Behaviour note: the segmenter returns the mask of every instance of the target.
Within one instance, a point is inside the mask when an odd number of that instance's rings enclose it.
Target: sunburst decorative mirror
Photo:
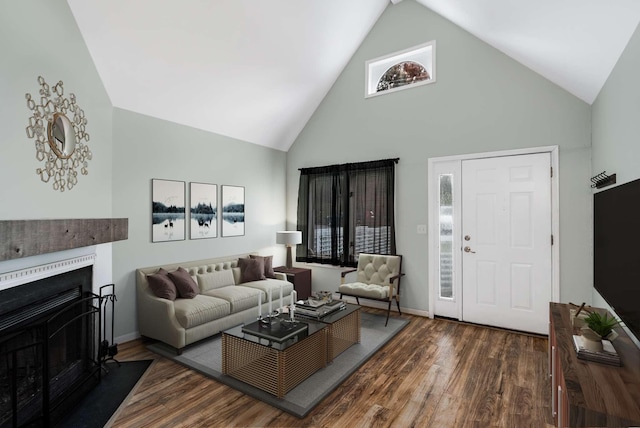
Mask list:
[[[75,95],[70,92],[68,100],[64,95],[63,81],[59,81],[52,89],[46,82],[43,77],[38,77],[40,100],[38,104],[30,94],[26,93],[27,107],[33,112],[26,130],[28,138],[35,138],[36,156],[37,160],[44,163],[44,167],[37,168],[36,172],[44,183],[53,179],[53,189],[61,191],[70,190],[77,184],[78,168],[83,176],[88,174],[88,161],[92,159],[92,154],[87,144],[90,138],[85,129],[88,122],[82,109],[77,105]]]

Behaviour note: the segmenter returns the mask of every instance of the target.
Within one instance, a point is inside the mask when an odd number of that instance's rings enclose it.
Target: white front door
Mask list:
[[[461,231],[462,263],[462,320],[470,322],[544,334],[548,331],[548,304],[552,300],[551,213],[551,160],[549,152],[535,154],[468,160],[462,161],[462,224]]]

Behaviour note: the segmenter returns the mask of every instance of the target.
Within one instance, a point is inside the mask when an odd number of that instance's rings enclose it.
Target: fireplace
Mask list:
[[[92,388],[99,382],[101,373],[98,351],[100,324],[100,299],[92,291],[92,266],[89,265],[0,290],[0,428],[31,426],[52,426]],[[42,277],[47,273],[36,275]]]

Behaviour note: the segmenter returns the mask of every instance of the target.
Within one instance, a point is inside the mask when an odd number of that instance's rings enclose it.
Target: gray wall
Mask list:
[[[592,163],[594,174],[605,170],[609,173],[617,173],[617,184],[621,184],[640,178],[640,167],[638,161],[640,157],[640,99],[637,91],[640,72],[640,31],[636,30],[623,53],[598,96],[592,107]]]
[[[405,1],[394,6],[389,6],[355,54],[288,153],[287,160],[287,221],[290,227],[295,227],[299,168],[339,163],[399,157],[397,168],[397,233],[398,253],[404,254],[403,306],[420,311],[428,311],[427,235],[416,234],[416,225],[427,224],[427,159],[431,157],[553,145],[559,146],[560,168],[560,186],[561,300],[590,300],[590,237],[588,233],[590,193],[590,106],[414,1]],[[367,99],[364,98],[364,61],[414,46],[430,40],[437,40],[437,83]],[[314,289],[336,290],[339,283],[338,269],[314,267]]]
[[[406,257],[404,306],[424,311],[428,309],[427,236],[415,234],[416,224],[427,224],[427,161],[428,157],[551,145],[560,146],[560,185],[561,301],[591,301],[591,208],[591,119],[593,123],[593,171],[617,172],[619,183],[638,178],[640,172],[634,163],[640,149],[634,137],[638,134],[638,103],[632,92],[640,66],[640,39],[636,33],[594,105],[592,118],[589,106],[412,0],[388,7],[287,154],[121,110],[113,109],[65,0],[7,0],[0,3],[0,100],[0,121],[5,137],[0,153],[1,206],[0,219],[128,217],[131,224],[129,241],[0,263],[0,273],[96,251],[97,284],[115,281],[119,292],[117,336],[132,336],[136,333],[133,271],[136,267],[257,250],[275,254],[277,263],[284,260],[284,250],[274,246],[274,233],[286,225],[295,228],[298,168],[335,163],[398,157],[398,248]],[[247,233],[242,237],[151,244],[150,232],[150,197],[152,177],[247,186]],[[30,114],[23,94],[37,94],[39,74],[52,84],[62,79],[67,93],[74,92],[87,117],[93,159],[89,164],[89,176],[80,176],[78,185],[71,192],[56,192],[37,177],[34,143],[24,132]],[[437,83],[364,100],[364,61],[431,40],[437,40]],[[336,289],[339,281],[338,269],[314,268],[314,289]]]
[[[111,104],[66,1],[60,0],[5,0],[0,3],[0,124],[3,135],[0,151],[0,220],[19,219],[87,218],[112,217],[111,183],[112,179],[112,109]],[[93,153],[93,159],[89,163],[87,176],[79,175],[77,185],[70,191],[60,192],[53,189],[52,182],[43,183],[35,171],[44,164],[36,160],[34,139],[28,139],[25,128],[32,113],[27,107],[24,93],[29,93],[39,101],[37,76],[42,76],[51,87],[62,79],[66,97],[74,93],[88,120],[87,131],[90,135],[89,147]],[[98,256],[94,273],[94,285],[111,282],[111,243],[97,246],[0,263],[0,272],[6,272],[95,252]]]
[[[274,255],[274,266],[284,264],[284,248],[275,247],[275,233],[284,227],[286,153],[116,108],[114,112],[114,170],[113,191],[114,217],[129,217],[129,240],[114,243],[113,276],[118,288],[118,302],[119,316],[116,320],[116,334],[121,337],[137,332],[135,285],[135,268],[237,254],[255,251]],[[189,200],[189,182],[218,184],[218,204],[221,203],[221,184],[244,186],[246,209],[245,235],[240,237],[222,237],[218,228],[218,238],[190,240],[188,226],[186,230],[186,241],[151,243],[151,182],[152,178],[186,181],[187,204]]]
[[[640,32],[637,28],[626,48],[597,98],[592,107],[592,169],[595,174],[606,170],[609,175],[615,172],[618,185],[640,178],[640,144],[639,140],[640,132],[640,98],[638,94],[638,76],[640,76]],[[595,306],[607,307],[606,303],[595,289],[593,289],[594,301]]]
[[[0,71],[0,124],[5,137],[0,150],[0,220],[29,219],[123,217],[129,218],[129,240],[10,261],[0,262],[0,273],[93,253],[97,254],[94,270],[94,287],[115,281],[118,297],[115,334],[121,341],[135,337],[137,333],[134,285],[134,268],[170,262],[206,258],[253,251],[274,254],[276,264],[284,263],[284,248],[275,245],[275,232],[284,227],[286,153],[113,108],[68,6],[64,0],[5,0],[0,2],[0,53],[2,60]],[[246,186],[246,236],[151,244],[151,178],[160,178]],[[52,86],[61,79],[64,83],[65,94],[74,93],[88,120],[89,146],[93,153],[88,176],[80,176],[76,188],[62,193],[53,190],[51,183],[42,183],[34,170],[42,165],[35,158],[34,140],[28,138],[25,131],[31,112],[26,106],[25,93],[37,95],[39,88],[37,81],[39,74]]]

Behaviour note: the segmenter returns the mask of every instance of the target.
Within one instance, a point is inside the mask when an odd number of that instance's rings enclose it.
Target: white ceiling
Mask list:
[[[67,0],[114,106],[280,150],[287,151],[356,50],[387,6],[395,7],[386,0]],[[416,0],[585,101],[592,104],[640,20],[640,0],[538,0],[534,2],[507,0]]]

